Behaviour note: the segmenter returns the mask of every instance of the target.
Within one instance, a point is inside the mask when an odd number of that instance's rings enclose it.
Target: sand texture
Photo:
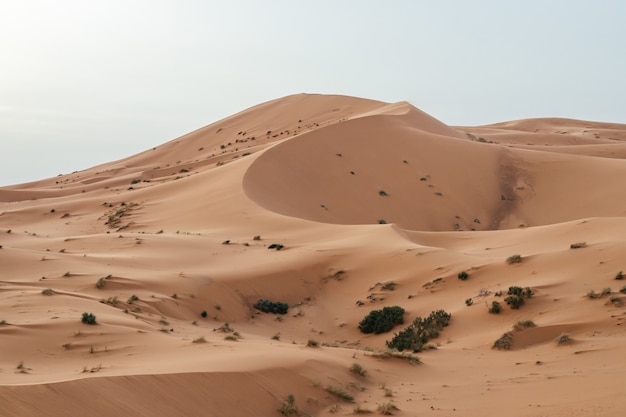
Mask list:
[[[142,153],[78,172],[0,189],[0,416],[324,416],[387,411],[399,416],[624,416],[626,412],[626,305],[626,282],[619,273],[626,270],[626,125],[564,119],[528,119],[475,127],[451,127],[405,102],[391,104],[351,97],[299,94],[261,104]],[[387,352],[385,343],[416,319],[441,309],[451,314],[450,322],[418,352]],[[363,334],[358,324],[370,311],[401,305],[405,321],[388,332]],[[266,313],[252,307],[261,299],[289,304],[288,314]],[[529,291],[518,310],[507,304],[509,286]],[[96,325],[81,323],[83,312],[95,315]],[[499,315],[488,312],[494,301],[502,305]],[[506,349],[492,348],[502,335]]]

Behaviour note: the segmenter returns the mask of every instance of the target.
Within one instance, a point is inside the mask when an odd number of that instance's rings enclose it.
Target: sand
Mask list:
[[[294,412],[283,406],[283,415],[348,415],[392,402],[395,416],[474,416],[623,416],[626,411],[624,345],[625,281],[615,277],[626,265],[626,125],[564,119],[531,119],[474,127],[451,127],[405,102],[392,104],[344,96],[298,94],[264,103],[142,153],[79,172],[0,189],[0,416],[279,416],[282,403],[292,395]],[[388,340],[414,320],[440,308],[451,314],[451,321],[419,356],[418,364],[399,358],[382,358]],[[405,308],[404,324],[379,335],[361,333],[357,325],[370,311],[396,305]],[[533,295],[517,310],[504,302],[510,286],[530,287]],[[260,298],[289,304],[287,315],[264,313],[252,307]],[[510,350],[493,349],[494,341],[512,331]],[[97,325],[82,324],[82,313],[93,313]],[[349,370],[355,362],[368,372],[363,377]],[[495,300],[503,306],[499,315],[487,311]],[[517,322],[529,320],[535,326],[513,330]],[[511,255],[521,255],[520,263],[506,262]],[[347,394],[344,399],[330,391],[339,389]],[[470,275],[465,281],[457,278],[462,270]]]

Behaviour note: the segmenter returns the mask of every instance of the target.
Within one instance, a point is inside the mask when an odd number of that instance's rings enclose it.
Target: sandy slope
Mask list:
[[[352,414],[355,406],[372,410],[391,400],[398,408],[396,415],[623,416],[626,405],[623,385],[625,312],[617,272],[625,269],[626,235],[626,125],[561,119],[534,119],[476,127],[450,127],[406,103],[390,104],[348,97],[299,94],[264,103],[135,156],[75,173],[31,183],[0,188],[0,416],[144,415],[149,416],[241,416],[278,415],[281,402],[292,393],[301,415]],[[373,356],[394,334],[363,335],[356,326],[369,311],[394,304],[406,308],[405,323],[441,308],[452,314],[452,321],[433,342],[434,349],[420,353],[421,365]],[[497,294],[513,285],[532,288],[534,295],[518,310],[511,310]],[[492,350],[492,343],[521,320],[532,320],[537,326],[514,331],[511,351]],[[258,312],[251,306],[261,298],[287,302],[291,311],[283,316]],[[343,400],[325,390],[329,386],[341,388],[354,397],[354,402]],[[79,322],[83,311],[95,314],[98,324],[93,327]],[[505,305],[497,316],[487,311],[493,300]],[[366,377],[348,371],[354,362],[363,366]],[[554,340],[566,332],[572,341],[559,345]],[[523,262],[508,265],[507,257],[520,254]],[[606,290],[604,296],[591,299],[586,294]],[[281,251],[267,249],[274,242],[285,246]],[[392,291],[381,286],[390,280],[397,284]],[[456,277],[461,270],[470,274],[464,282]],[[576,242],[586,242],[586,247],[570,249]]]

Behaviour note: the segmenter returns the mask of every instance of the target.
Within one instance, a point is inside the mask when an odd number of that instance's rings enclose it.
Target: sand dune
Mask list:
[[[345,415],[395,404],[394,415],[413,415],[622,416],[626,407],[622,385],[625,308],[619,271],[626,270],[626,181],[626,125],[564,119],[531,119],[474,127],[451,127],[405,102],[391,104],[349,97],[299,94],[261,104],[134,156],[78,172],[36,182],[0,188],[0,404],[0,416],[50,416],[127,414],[153,416],[250,416],[285,415]],[[439,308],[453,315],[450,322],[419,356],[421,365],[397,358],[384,359],[385,343],[405,326]],[[382,334],[361,334],[357,325],[370,311],[396,305],[405,308],[404,324]],[[289,304],[288,315],[262,313],[252,306],[262,298]],[[532,291],[518,310],[505,303],[510,286]],[[80,323],[84,312],[95,314],[97,325]],[[363,376],[349,370],[356,363],[368,372]],[[488,313],[494,302],[502,304],[500,314]],[[492,349],[500,337],[509,350]]]

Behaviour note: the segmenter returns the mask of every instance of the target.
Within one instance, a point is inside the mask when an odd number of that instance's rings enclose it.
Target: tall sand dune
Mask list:
[[[264,103],[133,156],[82,171],[0,189],[0,416],[143,415],[147,416],[212,416],[349,415],[368,411],[400,415],[623,416],[626,406],[623,390],[626,297],[626,125],[565,119],[531,119],[471,127],[451,127],[406,102],[389,103],[342,96],[299,94]],[[422,329],[425,318],[438,309],[451,314],[449,324],[400,352],[386,348],[404,328]],[[403,323],[365,334],[358,326],[372,311],[401,306]]]

